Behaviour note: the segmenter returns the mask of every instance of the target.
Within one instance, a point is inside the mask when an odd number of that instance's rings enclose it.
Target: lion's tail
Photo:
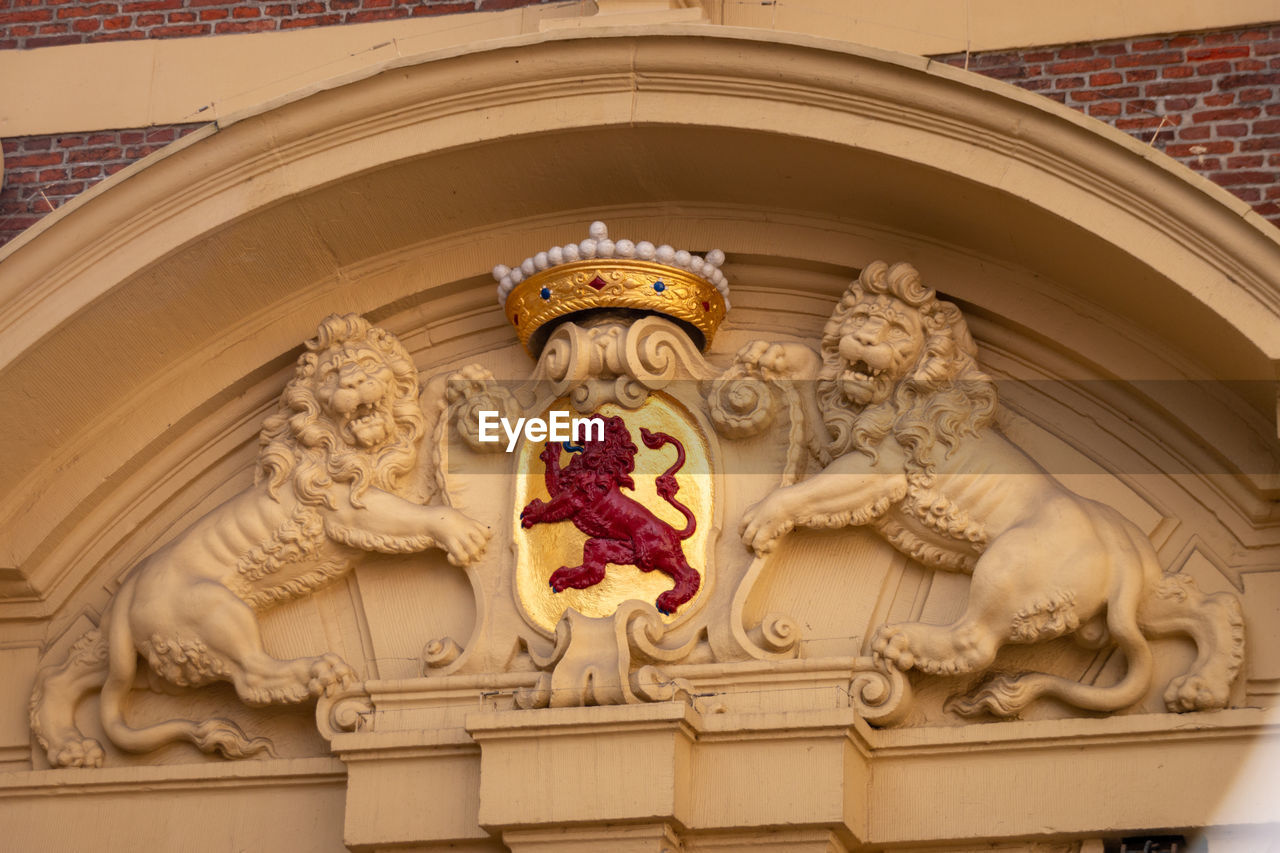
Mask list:
[[[696,527],[696,519],[692,512],[675,498],[679,485],[675,475],[683,466],[686,460],[685,450],[679,440],[665,433],[651,431],[642,427],[640,431],[643,443],[651,449],[658,449],[669,442],[677,450],[677,460],[664,472],[656,478],[656,486],[657,492],[686,518],[686,526],[676,533],[680,539],[685,539],[692,535]]]
[[[1159,577],[1160,570],[1149,544],[1135,529],[1135,552],[1124,568],[1116,591],[1106,610],[1106,628],[1125,656],[1127,668],[1124,676],[1116,684],[1107,686],[1081,683],[1067,678],[1034,672],[993,677],[970,694],[950,700],[946,707],[966,716],[989,712],[1001,716],[1012,716],[1040,697],[1055,697],[1082,709],[1109,712],[1131,706],[1142,698],[1150,687],[1154,669],[1153,656],[1148,642],[1139,626],[1137,612],[1145,594],[1148,577]]]
[[[101,694],[101,722],[110,740],[120,749],[131,752],[148,752],[168,743],[184,740],[189,741],[205,752],[217,751],[229,758],[245,757],[258,752],[273,754],[270,741],[264,738],[250,738],[234,723],[226,719],[214,718],[201,722],[184,719],[173,719],[140,728],[130,727],[124,719],[123,708],[137,673],[138,654],[127,615],[133,600],[133,587],[128,582],[116,595],[106,632],[108,673]]]

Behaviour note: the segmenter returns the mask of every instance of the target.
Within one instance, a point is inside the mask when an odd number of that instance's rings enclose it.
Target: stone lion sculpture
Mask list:
[[[133,568],[110,603],[98,629],[81,636],[62,663],[40,670],[31,701],[31,727],[53,766],[100,766],[104,755],[100,744],[78,732],[73,717],[78,702],[93,689],[101,687],[101,720],[108,738],[122,750],[141,753],[180,739],[236,759],[272,749],[267,738],[249,738],[231,721],[176,719],[136,728],[124,720],[123,708],[143,656],[157,676],[181,687],[229,680],[246,704],[295,703],[333,691],[354,681],[353,670],[334,654],[280,661],[265,653],[256,614],[280,601],[306,595],[349,570],[360,552],[408,553],[439,547],[460,566],[479,558],[489,535],[488,528],[450,508],[412,503],[402,482],[414,466],[426,421],[420,408],[416,368],[395,336],[352,315],[326,318],[300,358],[274,413],[264,421],[255,485],[219,506]]]
[[[899,668],[946,675],[985,671],[1005,643],[1031,643],[1070,634],[1089,648],[1116,643],[1126,657],[1127,673],[1115,685],[1090,685],[1043,673],[996,676],[950,705],[961,714],[1013,715],[1040,697],[1053,697],[1086,710],[1114,711],[1136,703],[1149,690],[1154,665],[1147,637],[1179,633],[1192,637],[1199,653],[1190,671],[1172,680],[1163,697],[1170,711],[1224,708],[1243,659],[1243,624],[1238,599],[1227,593],[1203,595],[1190,577],[1163,573],[1147,536],[1114,509],[1070,492],[992,426],[997,404],[995,385],[976,366],[976,347],[957,306],[937,299],[910,265],[875,262],[851,285],[823,331],[821,364],[810,349],[790,343],[755,351],[773,374],[816,375],[817,402],[829,433],[831,462],[816,476],[776,491],[746,512],[741,527],[744,542],[761,554],[794,527],[870,526],[893,546],[930,569],[972,574],[967,610],[950,626],[911,622],[883,625],[872,638],[873,655]]]

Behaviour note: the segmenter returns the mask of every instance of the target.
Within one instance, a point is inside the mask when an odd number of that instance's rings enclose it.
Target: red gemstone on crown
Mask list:
[[[598,291],[603,288],[608,284],[598,275],[587,284]]]
[[[710,306],[709,302],[703,301],[701,304],[704,312],[710,312]]]

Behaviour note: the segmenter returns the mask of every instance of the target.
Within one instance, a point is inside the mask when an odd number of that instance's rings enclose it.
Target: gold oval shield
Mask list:
[[[637,599],[653,603],[658,595],[672,588],[673,580],[659,571],[644,572],[632,565],[608,564],[603,581],[591,587],[554,593],[549,584],[550,575],[560,567],[581,565],[586,536],[570,520],[537,524],[526,530],[521,525],[520,510],[533,499],[549,500],[544,478],[543,443],[523,442],[518,452],[518,472],[513,519],[517,558],[515,594],[531,623],[551,633],[568,607],[591,617],[609,617],[623,601]],[[687,459],[676,477],[679,488],[677,499],[691,510],[696,520],[696,529],[681,543],[686,560],[703,578],[696,595],[663,620],[673,622],[696,608],[708,587],[706,558],[713,517],[713,491],[707,443],[687,409],[668,395],[653,393],[638,411],[611,404],[602,405],[596,414],[622,417],[638,450],[635,458],[634,491],[623,488],[622,494],[631,497],[678,531],[685,526],[685,518],[656,492],[655,479],[675,463],[677,451],[669,444],[652,451],[641,442],[640,428],[666,433],[682,443]],[[553,410],[568,411],[571,417],[583,417],[571,409],[567,401],[559,401],[542,414],[545,421]],[[566,465],[569,453],[562,453]]]

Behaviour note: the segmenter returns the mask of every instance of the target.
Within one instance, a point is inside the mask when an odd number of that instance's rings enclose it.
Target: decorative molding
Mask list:
[[[70,775],[64,770],[45,770],[0,774],[0,800],[11,798],[25,799],[41,793],[60,795],[119,793],[154,794],[164,791],[197,791],[212,788],[275,787],[344,784],[347,777],[346,766],[337,757],[321,757],[210,764],[107,768],[100,769],[91,774]]]

